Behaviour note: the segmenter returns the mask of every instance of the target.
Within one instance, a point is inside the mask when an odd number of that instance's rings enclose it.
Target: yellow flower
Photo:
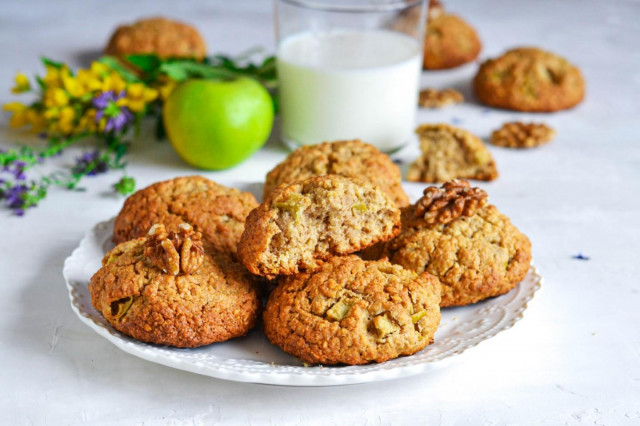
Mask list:
[[[84,115],[80,118],[77,126],[74,133],[92,132],[96,132],[98,126],[95,119],[96,115],[96,110],[92,108],[86,111]]]
[[[158,98],[158,92],[154,89],[149,88],[141,83],[134,83],[127,86],[125,98],[121,99],[123,101],[120,106],[125,106],[134,112],[139,112],[143,111],[147,104]],[[118,102],[120,105],[120,100]]]
[[[9,111],[13,113],[10,119],[9,123],[12,128],[18,128],[23,126],[29,123],[27,115],[27,106],[21,103],[17,102],[11,102],[13,103],[8,103],[3,106],[3,110]]]
[[[59,69],[55,67],[51,66],[46,66],[47,71],[45,75],[42,79],[48,89],[51,88],[61,87],[63,85],[62,78],[62,73],[69,73],[68,68],[64,67]]]
[[[62,74],[62,80],[64,89],[68,92],[71,97],[78,98],[82,96],[86,93],[86,90],[78,79],[74,77],[69,74]]]
[[[31,131],[35,133],[39,133],[46,129],[47,125],[47,120],[43,114],[36,110],[31,108],[26,111],[28,121],[31,125]]]
[[[15,78],[15,81],[16,85],[11,89],[12,93],[19,94],[17,93],[22,93],[30,90],[30,83],[28,78],[25,74],[21,73],[18,73]]]
[[[102,88],[100,89],[104,92],[111,90],[115,91],[117,94],[126,88],[126,82],[122,78],[117,72],[112,72],[103,79]]]
[[[110,69],[105,65],[101,63],[97,62],[92,62],[89,71],[94,77],[101,80],[109,74]]]
[[[69,102],[69,98],[66,92],[62,88],[58,87],[48,88],[45,93],[44,98],[44,103],[47,108],[62,107],[66,106]]]
[[[172,92],[176,87],[177,85],[176,81],[169,79],[169,80],[163,83],[158,89],[160,97],[161,98],[159,99],[166,100]]]
[[[73,133],[74,127],[75,113],[73,108],[68,106],[61,109],[59,116],[58,125],[59,131],[63,134],[68,135]]]
[[[58,108],[47,108],[43,113],[44,118],[47,120],[54,120],[58,118],[60,113],[60,109]]]
[[[102,86],[101,78],[91,71],[83,69],[79,69],[77,73],[77,79],[80,84],[84,87],[87,92],[91,92],[99,90]]]

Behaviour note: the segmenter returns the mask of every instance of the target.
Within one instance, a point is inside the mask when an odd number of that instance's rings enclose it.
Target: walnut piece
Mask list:
[[[501,128],[493,132],[491,138],[491,143],[494,145],[511,148],[533,148],[544,144],[552,140],[555,135],[555,130],[542,123],[507,122]]]
[[[425,189],[423,197],[418,200],[415,206],[414,216],[429,225],[444,224],[448,223],[461,216],[465,216],[469,217],[475,214],[476,210],[486,205],[488,196],[487,193],[479,188],[471,187],[468,181],[460,180],[452,180],[445,183],[439,188],[434,186]]]
[[[179,226],[179,231],[167,233],[164,225],[160,224],[155,224],[150,228],[145,246],[145,254],[149,259],[153,265],[157,267],[166,273],[175,276],[181,273],[186,274],[192,274],[199,268],[204,259],[204,249],[200,232],[195,232],[190,225],[184,223]]]
[[[428,89],[421,90],[419,96],[419,105],[424,108],[439,108],[463,102],[464,98],[461,93],[453,89],[447,89],[439,90],[431,88],[426,88]]]

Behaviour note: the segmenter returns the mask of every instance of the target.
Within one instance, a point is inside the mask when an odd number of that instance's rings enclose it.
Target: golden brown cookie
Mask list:
[[[254,279],[243,267],[228,256],[204,251],[200,233],[195,233],[190,226],[184,225],[175,233],[167,232],[161,224],[152,228],[151,235],[120,244],[105,255],[102,266],[92,277],[89,286],[92,304],[115,329],[140,341],[179,347],[196,347],[245,335],[255,325],[260,306],[259,296],[254,284]]]
[[[480,139],[466,130],[445,124],[429,124],[420,126],[415,130],[419,137],[422,154],[415,162],[410,165],[407,175],[408,181],[433,182],[442,182],[459,178],[491,181],[498,176],[495,163],[489,151]]]
[[[115,221],[114,230],[114,242],[119,243],[145,235],[154,223],[163,223],[169,231],[176,231],[179,224],[186,222],[202,233],[205,240],[213,250],[235,254],[238,242],[243,231],[245,219],[251,210],[259,205],[252,194],[223,186],[200,176],[189,176],[156,183],[133,194],[125,202]]]
[[[388,257],[391,262],[420,273],[427,271],[439,278],[442,284],[442,307],[466,305],[508,292],[524,278],[529,268],[531,259],[531,245],[529,239],[523,234],[494,206],[487,203],[486,193],[478,188],[472,188],[464,181],[447,182],[442,188],[430,187],[425,190],[425,196],[415,204],[403,209],[403,229],[399,236],[383,245],[362,253],[365,259]]]
[[[183,23],[160,17],[154,17],[140,20],[132,24],[119,26],[110,39],[105,49],[105,54],[115,56],[124,59],[129,55],[136,54],[155,54],[163,58],[175,57],[180,58],[190,58],[203,59],[206,55],[206,45],[200,33],[193,27]]]
[[[476,31],[468,23],[458,16],[445,13],[439,4],[435,5],[430,4],[429,12],[424,45],[424,68],[431,70],[450,69],[475,60],[481,51],[482,45]]]
[[[401,185],[402,177],[399,169],[388,156],[373,146],[358,140],[327,142],[317,145],[300,147],[293,152],[282,162],[267,174],[264,191],[265,197],[280,184],[303,180],[311,177],[332,174],[364,179],[369,181],[391,197],[394,202],[400,207],[408,205],[409,200]]]
[[[272,343],[280,347],[286,352],[312,364],[363,364],[371,362],[381,362],[401,356],[415,354],[433,341],[434,334],[440,322],[440,285],[435,277],[429,274],[420,275],[384,261],[363,261],[358,256],[331,257],[316,273],[283,277],[280,284],[270,295],[263,317],[265,334]]]
[[[323,175],[292,184],[283,184],[274,190],[261,205],[249,214],[238,248],[238,256],[250,272],[270,278],[283,274],[293,274],[301,272],[310,272],[318,268],[322,261],[334,255],[342,255],[358,251],[379,241],[385,241],[398,234],[400,225],[400,211],[388,196],[365,180],[351,179],[336,175]]]
[[[508,51],[498,58],[488,60],[481,65],[474,79],[474,89],[479,100],[488,105],[500,108],[522,111],[541,112],[550,112],[570,108],[581,102],[585,94],[585,82],[578,68],[572,65],[565,59],[552,53],[536,48],[518,48]]]
[[[543,145],[547,143],[553,139],[555,135],[555,131],[543,123],[507,122],[501,128],[493,132],[490,140],[493,145],[511,148],[531,148]]]

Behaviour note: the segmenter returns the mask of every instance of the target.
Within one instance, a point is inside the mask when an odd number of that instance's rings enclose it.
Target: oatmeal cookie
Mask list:
[[[312,364],[347,364],[352,365],[386,361],[402,355],[410,355],[419,351],[432,342],[440,320],[440,285],[437,279],[428,273],[420,275],[384,261],[363,261],[358,256],[331,257],[316,273],[283,277],[280,284],[271,294],[264,312],[264,331],[269,340],[286,352]]]
[[[454,68],[477,59],[482,47],[481,42],[475,30],[464,20],[456,15],[445,13],[439,5],[434,7],[430,4],[429,13],[424,44],[424,54],[423,65],[425,69],[437,70]]]
[[[481,140],[469,132],[459,128],[445,124],[420,125],[416,131],[419,136],[422,154],[415,162],[410,165],[406,178],[411,181],[430,182],[443,182],[453,179],[462,178],[489,181],[495,179],[498,175],[495,163],[489,151]]]
[[[364,179],[369,181],[388,195],[400,207],[408,205],[409,200],[401,185],[402,176],[399,169],[388,156],[373,146],[358,140],[327,142],[317,145],[300,147],[293,152],[282,162],[267,174],[264,190],[265,197],[280,184],[303,180],[311,177],[332,174]]]
[[[551,112],[573,107],[583,100],[585,93],[585,82],[578,68],[572,65],[565,59],[552,53],[535,48],[518,48],[508,51],[498,58],[488,60],[481,65],[474,79],[474,89],[479,100],[488,105],[500,108],[522,111],[541,112]]]
[[[119,243],[145,235],[154,223],[163,223],[169,231],[176,231],[179,224],[186,222],[192,225],[197,231],[201,232],[210,249],[235,255],[237,245],[244,228],[244,222],[250,211],[259,205],[252,194],[223,186],[200,176],[189,176],[156,183],[133,194],[126,200],[122,209],[115,220],[114,231],[114,242]]]
[[[140,20],[132,24],[119,26],[110,39],[105,49],[105,54],[114,56],[124,59],[129,55],[136,54],[155,54],[163,58],[174,57],[203,59],[206,54],[206,45],[200,33],[193,27],[183,23],[160,17],[154,17]]]
[[[400,222],[400,211],[388,196],[365,180],[347,178],[335,175],[324,175],[291,184],[283,184],[273,191],[261,205],[249,214],[238,248],[238,256],[251,273],[272,278],[278,275],[313,271],[326,259],[334,255],[342,255],[358,251],[377,242],[389,240],[399,232]]]
[[[493,145],[510,148],[531,148],[543,145],[547,143],[553,139],[555,135],[555,130],[542,123],[507,122],[501,128],[492,132],[490,141]]]
[[[428,272],[439,278],[442,285],[442,307],[466,305],[508,292],[524,278],[529,268],[531,259],[531,245],[529,239],[516,228],[507,217],[500,213],[496,207],[486,202],[486,194],[476,188],[469,188],[468,182],[452,182],[449,187],[435,188],[441,193],[441,197],[426,194],[434,188],[425,189],[425,196],[414,205],[403,209],[403,230],[397,238],[362,254],[367,259],[386,257],[392,262],[419,273]],[[437,209],[450,210],[448,214],[433,215]],[[424,220],[433,217],[440,218],[432,221]],[[465,190],[456,194],[455,188]]]
[[[260,307],[260,299],[252,276],[240,265],[224,254],[205,251],[199,234],[188,225],[183,224],[177,232],[168,232],[161,224],[153,227],[150,235],[122,243],[106,254],[102,262],[103,266],[92,276],[89,286],[92,304],[116,330],[141,341],[178,347],[196,347],[245,335],[255,325]]]

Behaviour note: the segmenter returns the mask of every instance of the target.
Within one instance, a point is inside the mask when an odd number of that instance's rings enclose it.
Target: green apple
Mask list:
[[[232,80],[215,80],[199,79],[189,80],[181,84],[170,94],[163,107],[163,118],[166,132],[173,147],[184,161],[198,168],[213,170],[229,168],[245,160],[259,149],[267,141],[273,125],[274,111],[273,101],[267,90],[256,80],[249,78],[237,78]]]

